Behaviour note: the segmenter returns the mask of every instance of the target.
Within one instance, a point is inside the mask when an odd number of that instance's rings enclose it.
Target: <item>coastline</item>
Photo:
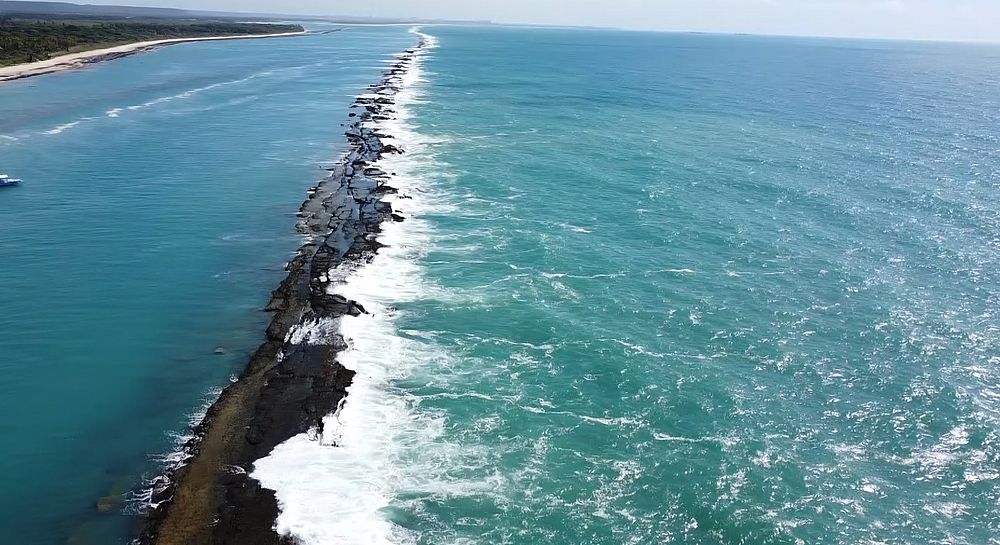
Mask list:
[[[280,510],[275,495],[250,476],[254,462],[268,455],[278,445],[302,433],[323,429],[323,420],[342,403],[355,373],[337,362],[338,355],[347,346],[339,331],[341,317],[367,313],[361,305],[331,291],[352,268],[370,261],[381,246],[377,239],[383,221],[404,221],[382,197],[398,192],[388,184],[391,176],[374,165],[381,157],[404,152],[382,140],[390,138],[379,125],[394,118],[394,98],[404,87],[403,78],[429,43],[423,38],[417,46],[399,54],[379,82],[356,99],[347,130],[348,150],[326,178],[313,188],[299,210],[297,229],[306,239],[286,268],[288,275],[273,293],[266,310],[274,313],[263,342],[239,378],[224,390],[183,448],[183,460],[153,480],[145,498],[148,504],[137,541],[139,545],[180,545],[192,543],[219,545],[290,545],[295,539],[277,534],[274,528]]]
[[[249,39],[277,38],[306,35],[311,32],[304,30],[299,32],[270,34],[229,36],[219,36],[180,38],[139,42],[107,48],[86,51],[64,55],[45,60],[5,67],[0,67],[0,82],[10,81],[80,68],[90,64],[112,60],[136,54],[150,51],[166,46],[192,42]]]

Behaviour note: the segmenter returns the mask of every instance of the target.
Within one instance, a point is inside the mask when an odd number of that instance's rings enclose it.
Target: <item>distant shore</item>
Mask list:
[[[86,51],[64,55],[41,61],[21,64],[5,67],[0,67],[0,82],[15,80],[79,68],[91,64],[115,59],[153,50],[162,47],[190,42],[289,37],[309,34],[310,30],[296,32],[269,34],[224,36],[180,38],[138,42],[107,48]]]

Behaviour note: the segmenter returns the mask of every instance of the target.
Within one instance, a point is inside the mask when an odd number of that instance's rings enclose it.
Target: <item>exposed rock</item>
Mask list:
[[[365,124],[370,121],[390,120],[386,106],[393,103],[392,96],[402,88],[399,76],[408,70],[413,56],[427,46],[423,42],[388,71],[377,86],[381,97],[358,97],[353,107],[364,107],[365,111],[348,115],[355,119],[344,133],[351,147],[341,163],[329,169],[331,175],[312,190],[298,212],[297,230],[307,238],[286,269],[289,273],[273,294],[265,310],[274,313],[266,331],[267,341],[258,348],[238,380],[226,388],[197,427],[185,449],[189,457],[185,464],[171,469],[153,481],[152,500],[137,542],[141,545],[294,545],[294,539],[277,535],[273,528],[279,511],[275,495],[250,477],[254,462],[291,437],[311,431],[322,432],[324,416],[332,414],[345,395],[355,373],[339,364],[337,356],[347,345],[339,333],[324,333],[300,342],[291,334],[298,326],[326,323],[338,326],[341,318],[368,313],[363,306],[329,289],[337,276],[329,273],[341,266],[369,261],[383,245],[377,239],[384,221],[404,221],[381,196],[397,191],[383,182],[389,176],[379,168],[369,166],[386,154],[403,152],[381,140],[390,137]]]

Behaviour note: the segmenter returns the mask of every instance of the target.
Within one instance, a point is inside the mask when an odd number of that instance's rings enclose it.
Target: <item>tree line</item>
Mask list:
[[[301,31],[303,27],[295,25],[216,22],[62,22],[13,20],[0,18],[0,65],[10,65],[45,60],[57,55],[141,41],[214,36],[232,36],[292,32]]]

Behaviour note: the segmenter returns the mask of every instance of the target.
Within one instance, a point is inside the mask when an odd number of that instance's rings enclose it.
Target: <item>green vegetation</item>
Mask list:
[[[53,21],[0,19],[0,66],[45,60],[54,56],[136,42],[153,40],[215,36],[237,36],[301,31],[303,27],[296,25],[267,24],[203,21],[159,21],[155,22],[117,21]]]

